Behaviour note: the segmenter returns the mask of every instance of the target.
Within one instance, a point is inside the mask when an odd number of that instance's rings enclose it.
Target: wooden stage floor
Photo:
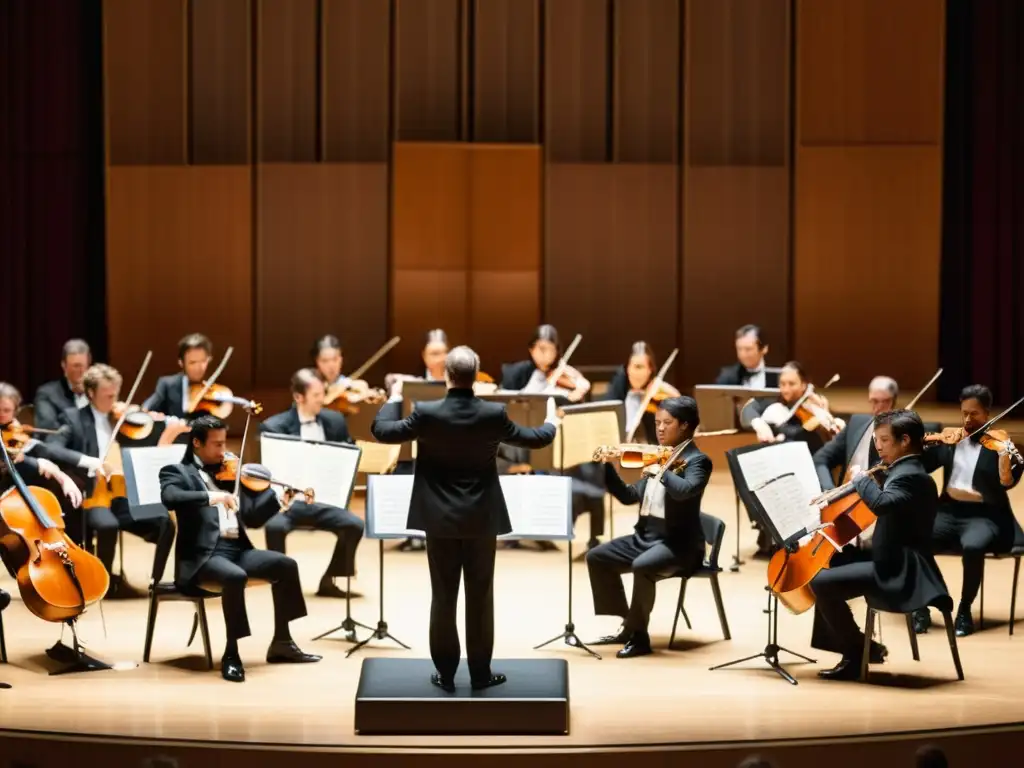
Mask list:
[[[959,642],[967,681],[957,682],[944,634],[934,629],[921,639],[921,663],[912,661],[902,617],[885,616],[881,626],[891,657],[868,684],[819,682],[815,672],[837,659],[825,653],[815,665],[784,658],[800,684],[792,687],[757,660],[741,668],[711,672],[708,667],[760,651],[766,642],[764,561],[748,561],[738,573],[723,573],[722,584],[733,640],[723,642],[708,585],[693,582],[686,602],[694,631],[681,622],[676,651],[666,651],[679,581],[664,582],[652,620],[654,656],[618,661],[609,647],[601,661],[559,644],[535,653],[531,647],[561,631],[566,619],[566,552],[499,551],[496,579],[497,635],[495,670],[501,671],[501,658],[561,657],[570,661],[572,726],[568,737],[504,738],[358,737],[353,732],[353,703],[362,657],[387,655],[427,657],[429,589],[425,554],[386,552],[386,618],[394,634],[414,648],[405,652],[379,642],[347,660],[345,641],[309,639],[340,622],[344,603],[311,596],[332,547],[331,535],[299,532],[290,538],[291,553],[300,561],[310,614],[293,625],[293,633],[302,648],[325,656],[320,664],[294,667],[265,665],[263,659],[273,624],[269,589],[255,589],[249,597],[255,635],[241,643],[249,681],[233,686],[204,668],[198,645],[185,649],[192,613],[188,604],[164,604],[158,621],[152,663],[131,669],[49,678],[43,649],[55,643],[59,630],[34,618],[17,602],[4,613],[10,664],[0,666],[0,679],[14,684],[13,690],[0,692],[0,729],[150,739],[365,748],[559,748],[809,739],[1024,722],[1024,667],[1019,662],[1024,636],[1007,635],[1012,560],[987,563],[986,629]],[[106,637],[98,608],[83,617],[80,631],[91,652],[109,662],[141,661],[146,617],[146,600],[105,602]],[[360,548],[357,587],[366,596],[353,602],[354,617],[371,626],[377,619],[377,546],[366,541]],[[584,641],[615,630],[616,620],[593,617],[585,564],[574,563],[574,619]],[[731,484],[721,472],[709,491],[705,508],[728,522],[724,553],[733,552],[735,531]],[[782,614],[780,644],[809,655],[811,616]],[[144,586],[152,548],[129,536],[125,563],[131,582]],[[210,614],[215,656],[219,660],[224,631],[219,609],[213,601]],[[959,595],[960,562],[944,558],[941,564],[952,594]],[[621,534],[631,527],[636,510],[617,508],[614,530]],[[754,545],[745,522],[741,532],[745,553]],[[0,586],[16,594],[16,586],[5,576]],[[584,517],[577,540],[588,539]],[[1024,490],[1013,492],[1019,510]]]

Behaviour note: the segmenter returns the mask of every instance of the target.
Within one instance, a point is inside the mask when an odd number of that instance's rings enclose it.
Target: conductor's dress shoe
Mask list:
[[[455,688],[454,681],[451,679],[444,679],[438,672],[431,675],[430,680],[432,684],[448,693],[455,693]]]
[[[507,681],[506,675],[499,673],[489,676],[491,677],[480,680],[475,680],[470,683],[473,690],[481,690],[503,684]]]

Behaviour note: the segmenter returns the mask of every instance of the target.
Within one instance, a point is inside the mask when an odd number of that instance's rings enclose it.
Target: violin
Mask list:
[[[664,376],[673,363],[678,353],[677,347],[670,354],[656,375],[648,385],[641,405],[626,432],[627,441],[632,440],[640,424],[645,413],[656,413],[661,402],[670,397],[679,396],[679,391],[664,382]]]
[[[923,441],[926,445],[935,444],[956,445],[966,439],[977,437],[979,443],[983,447],[996,452],[1008,452],[1011,458],[1017,463],[1024,464],[1024,459],[1014,445],[1006,431],[1001,429],[988,429],[983,432],[975,433],[967,433],[965,429],[961,427],[944,428],[942,432],[926,434]]]
[[[5,560],[16,573],[19,590],[26,607],[41,620],[53,622],[70,622],[83,613],[86,607],[102,599],[109,588],[109,575],[99,559],[73,542],[65,533],[60,503],[51,491],[38,487],[28,487],[16,468],[5,443],[0,448],[6,468],[15,485],[0,497],[0,546],[5,550]]]
[[[228,418],[238,400],[229,388],[216,382],[233,354],[233,347],[228,347],[221,361],[211,377],[200,383],[190,383],[188,397],[189,401],[185,411],[190,414],[197,414],[206,413],[223,420]]]
[[[829,412],[827,400],[816,393],[813,385],[808,384],[804,393],[792,406],[788,407],[783,403],[773,403],[761,414],[764,421],[773,426],[780,426],[795,417],[799,420],[806,432],[818,432],[826,442],[841,431],[845,424],[841,419],[836,418]],[[840,377],[837,373],[826,384],[823,389],[838,381]]]
[[[20,454],[26,444],[33,439],[30,435],[37,434],[57,434],[59,430],[54,430],[39,428],[29,425],[23,425],[15,419],[8,424],[0,428],[0,438],[8,450],[14,455]]]
[[[810,504],[819,507],[821,525],[792,553],[783,548],[774,553],[768,565],[767,576],[769,588],[793,614],[803,613],[814,605],[816,597],[809,583],[819,572],[828,567],[834,554],[861,535],[878,519],[854,489],[852,481],[811,499]],[[865,471],[868,476],[887,470],[888,466],[881,463]]]
[[[129,406],[125,403],[119,402],[114,405],[110,416],[116,421],[121,421],[118,435],[127,439],[135,441],[144,440],[152,434],[156,422],[161,421],[167,423],[185,423],[184,421],[171,416],[143,410],[138,406]]]
[[[562,394],[568,395],[577,389],[579,373],[568,366],[568,361],[582,340],[582,334],[577,334],[558,363],[547,376],[547,390],[563,390]]]
[[[344,384],[328,384],[323,406],[346,415],[358,413],[360,403],[379,404],[388,397],[382,389],[370,389],[360,377],[395,346],[400,342],[401,338],[396,335],[383,345],[358,368],[354,371]]]
[[[252,463],[240,464],[239,457],[231,453],[226,453],[220,469],[214,474],[214,479],[219,482],[236,482],[239,478],[239,471],[241,485],[253,492],[258,493],[265,491],[273,485],[282,488],[289,503],[296,496],[303,496],[307,504],[315,504],[315,491],[311,488],[301,489],[273,478],[268,468],[264,465]]]
[[[686,468],[687,462],[682,456],[683,450],[692,442],[692,438],[677,446],[660,446],[644,444],[626,443],[615,446],[604,445],[597,448],[593,456],[593,462],[604,462],[617,458],[624,469],[638,469],[657,465],[662,466],[669,471],[680,471]]]

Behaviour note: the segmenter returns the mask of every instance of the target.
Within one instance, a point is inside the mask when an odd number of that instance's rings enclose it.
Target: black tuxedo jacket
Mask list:
[[[171,375],[163,376],[158,379],[154,394],[145,400],[142,406],[144,410],[159,412],[169,416],[184,418],[189,415],[184,411],[188,404],[183,402],[183,390],[184,372]]]
[[[750,375],[742,364],[738,362],[721,368],[719,373],[716,379],[715,384],[723,386],[743,386],[750,377]],[[779,376],[777,372],[765,371],[765,388],[777,388]]]
[[[1007,492],[1019,482],[1024,471],[1024,466],[1011,462],[1013,483],[1010,487],[1003,486],[999,478],[998,461],[998,452],[982,448],[972,481],[975,490],[981,494],[986,511],[1000,516],[1013,515]],[[948,483],[952,473],[956,446],[939,444],[927,447],[922,459],[925,468],[929,473],[943,467],[942,501],[952,501],[947,492]]]
[[[344,415],[327,409],[322,409],[315,419],[323,429],[326,440],[331,442],[348,443],[353,443]],[[292,406],[289,410],[272,416],[260,423],[260,431],[264,433],[289,435],[299,437],[301,433],[301,426],[299,417],[296,407]]]
[[[35,393],[34,406],[34,422],[36,426],[45,429],[58,429],[60,425],[60,414],[65,410],[75,408],[75,398],[66,378],[62,378],[41,385]]]
[[[186,587],[193,584],[197,573],[210,558],[220,538],[219,514],[217,508],[209,505],[209,492],[196,466],[191,463],[191,452],[186,452],[187,463],[174,464],[163,467],[160,472],[161,502],[169,510],[176,511],[177,523],[175,583]],[[256,495],[243,489],[241,493],[241,507],[238,514],[239,542],[243,549],[254,549],[246,533],[246,527],[261,527],[280,510],[280,503],[272,488]],[[221,490],[232,492],[234,487],[231,483],[215,483]]]
[[[702,498],[711,477],[713,467],[710,459],[692,442],[682,453],[688,464],[682,471],[663,472],[660,481],[666,488],[664,538],[674,550],[694,549],[704,553],[705,542],[700,516]],[[605,464],[607,490],[622,504],[631,505],[642,503],[648,483],[653,479],[645,476],[631,486],[625,483],[611,464]],[[653,523],[653,519],[643,516],[638,519],[637,527]]]
[[[81,409],[72,407],[64,410],[60,415],[58,433],[48,436],[45,445],[45,456],[59,464],[70,474],[87,493],[91,493],[96,478],[87,476],[87,470],[77,466],[82,456],[98,458],[102,449],[107,446],[98,446],[95,428],[95,421],[91,406],[87,405]]]
[[[508,533],[512,530],[496,464],[497,447],[502,443],[533,449],[543,448],[553,442],[557,431],[551,423],[535,428],[520,427],[510,420],[503,404],[484,401],[474,395],[471,389],[450,389],[443,400],[418,402],[409,417],[400,420],[400,403],[385,403],[371,425],[372,434],[379,442],[392,444],[416,440],[418,444],[411,503],[407,526],[438,538],[485,538]]]
[[[893,463],[886,473],[882,485],[871,476],[863,475],[854,482],[854,488],[877,518],[872,539],[871,549],[876,581],[888,610],[906,612],[931,604],[939,597],[948,594],[944,581],[931,553],[931,541],[938,500],[936,485],[927,472],[920,456],[906,456]]]
[[[813,462],[823,490],[836,488],[832,470],[839,468],[840,479],[844,476],[852,460],[854,454],[865,433],[873,429],[874,417],[869,414],[852,414],[849,419],[845,428],[829,442],[825,444],[814,453]],[[879,457],[873,441],[871,439],[868,454],[868,465],[861,469],[867,469],[879,462]]]
[[[522,390],[528,384],[537,366],[533,363],[532,359],[529,359],[514,363],[503,364],[500,386],[501,389],[516,391]]]

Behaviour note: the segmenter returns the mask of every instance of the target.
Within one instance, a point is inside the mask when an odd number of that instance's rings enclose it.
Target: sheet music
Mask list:
[[[159,473],[163,467],[181,462],[187,446],[180,444],[123,449],[122,453],[125,469],[125,475],[129,504],[135,506],[154,504],[161,505]]]
[[[619,412],[614,408],[608,408],[609,403],[601,403],[606,409],[597,411],[572,411],[566,410],[554,444],[553,454],[556,467],[561,460],[563,467],[572,467],[592,461],[595,449],[602,445],[617,445],[620,441],[620,427]]]
[[[513,531],[500,539],[520,539],[529,538],[545,540],[572,539],[571,506],[571,478],[556,476],[506,476],[500,478]],[[375,475],[368,478],[367,506],[367,536],[371,538],[394,538],[424,535],[421,531],[406,528],[412,493],[413,475]]]
[[[276,438],[264,433],[261,437],[261,463],[267,467],[275,479],[301,489],[313,488],[317,501],[344,509],[348,506],[358,467],[361,450],[353,446]],[[272,486],[279,497],[283,497],[284,489],[278,486]]]
[[[780,535],[785,539],[805,528],[817,525],[821,517],[818,508],[810,504],[810,500],[821,492],[820,485],[807,444],[803,442],[787,442],[768,446],[736,455],[745,480],[752,493],[756,496]],[[784,477],[766,485],[770,481],[788,473],[794,473],[789,477]]]

